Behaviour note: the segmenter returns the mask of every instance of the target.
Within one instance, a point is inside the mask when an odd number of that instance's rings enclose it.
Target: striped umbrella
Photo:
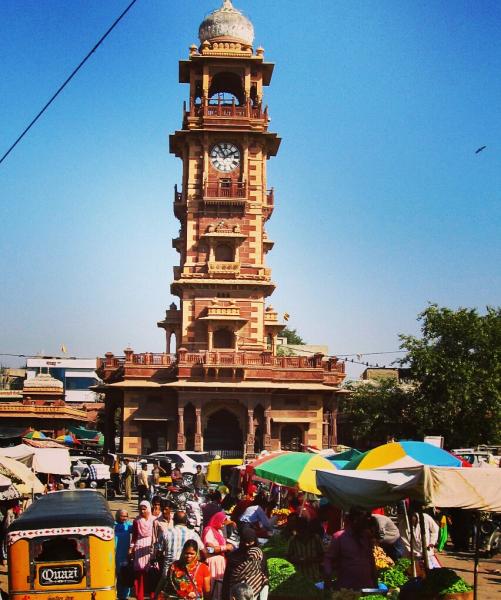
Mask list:
[[[335,471],[336,467],[333,463],[318,454],[307,453],[303,452],[285,452],[271,457],[254,468],[254,473],[259,477],[272,482],[291,487],[297,486],[303,491],[319,495],[320,493],[316,485],[316,469],[331,471]]]
[[[400,441],[382,445],[368,451],[357,457],[355,457],[344,466],[342,470],[362,470],[381,469],[406,468],[423,465],[432,466],[457,467],[461,467],[461,461],[448,452],[429,443],[417,441]]]
[[[56,441],[64,443],[66,445],[80,445],[80,441],[71,433],[67,434],[61,435],[56,438]]]
[[[23,437],[27,439],[36,439],[34,440],[41,439],[47,439],[47,436],[42,432],[34,430],[30,431],[26,434]]]

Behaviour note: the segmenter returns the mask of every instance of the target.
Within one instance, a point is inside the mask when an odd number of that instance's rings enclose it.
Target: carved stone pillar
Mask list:
[[[213,334],[212,325],[210,324],[208,324],[208,350],[210,353],[213,349]]]
[[[185,450],[186,441],[184,431],[184,407],[178,407],[178,422],[177,445],[177,450]]]
[[[201,408],[196,408],[195,410],[196,422],[196,426],[194,443],[195,451],[202,451],[202,429],[201,412]]]
[[[250,408],[248,410],[248,425],[247,429],[246,450],[246,454],[254,454],[255,433],[254,428],[254,410]]]
[[[322,448],[324,449],[329,447],[329,427],[330,413],[327,411],[324,415],[324,419],[322,425],[323,430],[322,433]]]
[[[263,438],[263,445],[264,449],[270,451],[271,449],[271,409],[267,409],[265,412],[265,432]]]

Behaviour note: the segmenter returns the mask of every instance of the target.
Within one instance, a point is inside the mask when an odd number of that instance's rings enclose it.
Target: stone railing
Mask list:
[[[164,370],[168,379],[199,380],[218,376],[219,369],[234,371],[232,377],[238,380],[243,379],[250,381],[268,381],[296,383],[322,383],[332,386],[338,386],[345,377],[344,364],[333,358],[327,360],[320,354],[309,356],[273,356],[271,352],[248,352],[227,350],[190,352],[185,348],[180,348],[177,355],[148,353],[136,354],[130,349],[126,349],[124,357],[116,357],[111,353],[107,353],[105,358],[98,359],[98,371],[105,381],[116,376],[117,372],[121,368],[120,379],[147,379],[160,371]]]

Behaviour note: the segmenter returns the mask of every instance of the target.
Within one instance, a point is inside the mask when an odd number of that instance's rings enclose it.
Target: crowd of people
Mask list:
[[[196,499],[187,502],[184,510],[173,510],[168,501],[157,496],[139,501],[139,514],[131,521],[126,510],[119,510],[116,516],[118,600],[126,600],[133,589],[136,599],[173,597],[184,598],[210,598],[214,600],[231,600],[234,588],[247,593],[255,600],[266,600],[268,592],[268,574],[266,562],[258,540],[272,535],[276,523],[272,513],[277,502],[273,488],[267,493],[260,492],[238,498],[223,495],[217,490],[210,493],[203,503]],[[290,514],[282,532],[288,539],[287,558],[299,572],[313,582],[324,581],[325,587],[358,589],[378,586],[374,549],[376,545],[393,561],[410,555],[411,550],[418,560],[422,555],[421,530],[416,510],[411,506],[402,513],[397,523],[379,510],[371,512],[354,508],[341,519],[341,511],[328,503],[306,499],[301,492],[292,489],[285,500]],[[435,551],[441,528],[431,516],[424,514],[427,553],[430,566],[439,566]]]
[[[199,526],[190,526],[188,513],[184,510],[172,511],[168,502],[154,496],[151,501],[140,500],[139,513],[132,521],[124,508],[116,512],[115,522],[117,580],[117,599],[126,600],[134,588],[134,595],[137,599],[174,597],[181,598],[210,598],[214,600],[250,600],[256,598],[267,600],[268,576],[264,556],[257,543],[257,532],[251,527],[241,524],[238,543],[230,541],[237,526],[221,507],[222,495],[215,492],[201,508],[202,521]]]

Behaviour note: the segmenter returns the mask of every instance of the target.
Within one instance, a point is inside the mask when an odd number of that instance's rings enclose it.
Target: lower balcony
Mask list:
[[[321,384],[334,387],[340,386],[345,377],[344,363],[338,362],[336,358],[325,359],[320,354],[309,357],[292,356],[288,357],[273,356],[270,352],[249,352],[225,350],[189,352],[186,348],[180,348],[177,355],[148,353],[136,354],[129,347],[125,352],[125,357],[115,357],[111,352],[98,361],[98,374],[106,382],[129,380],[149,379],[153,377],[167,381],[182,380],[202,381],[215,378],[262,382]]]

